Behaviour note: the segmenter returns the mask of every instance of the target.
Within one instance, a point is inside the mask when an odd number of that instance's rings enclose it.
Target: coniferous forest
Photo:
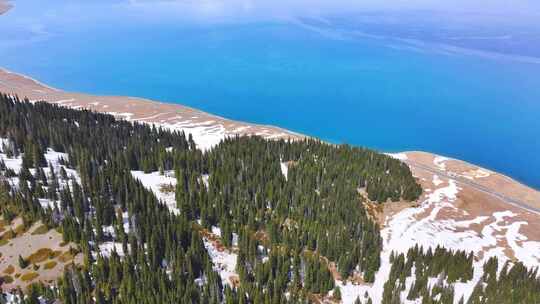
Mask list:
[[[359,276],[367,283],[373,282],[381,263],[382,241],[378,226],[367,213],[365,203],[418,199],[422,191],[408,167],[400,161],[371,150],[341,145],[337,146],[310,139],[300,141],[266,140],[256,137],[227,138],[208,152],[198,150],[193,139],[182,132],[170,132],[151,125],[119,120],[110,115],[83,110],[73,110],[42,102],[32,103],[5,95],[0,95],[0,134],[4,153],[10,157],[22,156],[22,168],[17,174],[0,162],[0,211],[5,220],[20,216],[27,225],[39,221],[62,234],[64,241],[76,243],[84,258],[82,264],[67,267],[53,289],[37,283],[27,290],[26,302],[33,303],[39,299],[58,299],[64,303],[306,303],[332,291],[335,297],[340,296],[335,284],[335,275],[345,278]],[[416,280],[407,299],[438,299],[428,303],[453,303],[453,290],[443,283],[428,287],[430,276],[450,283],[472,279],[472,254],[438,248],[433,251],[415,247],[406,255],[391,255],[392,271],[384,291],[384,303],[399,303],[398,291],[403,290],[407,276],[415,276]],[[491,303],[485,299],[501,299],[501,303],[535,303],[539,301],[540,283],[533,272],[520,265],[505,265],[498,277],[496,259],[485,266],[486,272],[473,293],[470,303]],[[202,231],[220,227],[222,244],[227,248],[236,247],[238,284],[223,284],[204,245]],[[177,182],[173,189],[178,212],[173,212],[138,180],[133,177],[132,171],[155,172],[173,172]],[[61,162],[65,167],[78,172],[78,179],[62,170],[56,172],[43,157],[47,149],[68,154]],[[122,255],[114,252],[109,256],[99,255],[99,245],[111,241],[122,243]],[[57,201],[59,206],[43,208],[38,199]],[[18,177],[18,185],[6,182],[5,177]],[[123,214],[127,214],[129,229],[125,229]],[[281,165],[287,163],[288,171],[284,176]],[[114,227],[114,234],[103,230],[108,226]]]

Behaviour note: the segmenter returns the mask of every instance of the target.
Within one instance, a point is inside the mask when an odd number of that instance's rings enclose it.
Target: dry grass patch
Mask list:
[[[51,251],[53,252],[49,255],[49,259],[54,259],[58,257],[62,254],[62,251],[58,250],[54,250],[56,251]]]
[[[10,284],[14,282],[14,280],[12,276],[8,275],[0,277],[0,285],[3,284]]]
[[[67,263],[69,261],[73,260],[74,256],[74,255],[69,252],[71,251],[66,251],[58,257],[58,260],[63,263]]]
[[[34,235],[39,235],[46,234],[49,230],[49,229],[46,225],[42,225],[40,226],[34,230],[31,234]]]
[[[163,193],[174,193],[176,191],[175,186],[174,186],[171,184],[161,184],[160,187],[160,191]]]
[[[2,240],[6,240],[6,241],[11,239],[15,237],[16,236],[15,232],[10,229],[0,236],[1,241]]]
[[[3,246],[9,243],[9,241],[5,239],[0,239],[0,246]]]
[[[17,226],[14,231],[17,237],[18,236],[19,236],[23,234],[27,231],[28,231],[28,227],[27,227],[23,224],[21,224]]]
[[[46,263],[45,263],[43,267],[45,271],[46,270],[53,269],[55,266],[56,268],[57,263],[56,261],[50,261]]]
[[[27,260],[30,264],[34,264],[42,262],[48,259],[54,255],[54,252],[49,248],[41,248],[29,256],[24,260]]]
[[[30,273],[25,273],[25,274],[21,276],[21,280],[26,282],[31,281],[38,277],[39,275],[38,273],[34,272],[28,272]]]
[[[20,273],[16,273],[15,276],[15,278],[18,278],[22,275]]]
[[[6,269],[4,269],[3,273],[10,275],[14,273],[15,269],[13,265],[9,265]]]

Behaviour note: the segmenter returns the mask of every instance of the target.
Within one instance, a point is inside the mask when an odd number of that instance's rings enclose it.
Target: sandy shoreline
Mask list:
[[[382,297],[384,285],[390,272],[390,251],[406,253],[411,244],[417,244],[425,248],[439,246],[452,250],[474,251],[474,279],[466,283],[458,283],[456,298],[463,295],[466,299],[471,294],[485,262],[492,256],[498,257],[500,262],[520,260],[528,267],[540,266],[540,214],[511,204],[475,187],[479,185],[492,191],[519,201],[534,209],[540,209],[540,192],[502,174],[459,160],[421,151],[409,151],[389,154],[407,164],[424,191],[416,202],[399,202],[385,203],[376,207],[380,213],[377,217],[384,243],[381,259],[382,263],[374,285],[356,285],[345,282],[338,282],[346,304],[368,292],[377,304]],[[182,131],[192,135],[199,148],[206,150],[217,144],[226,137],[256,135],[269,139],[301,139],[307,136],[276,127],[235,121],[178,104],[124,96],[98,96],[80,93],[67,92],[47,85],[29,77],[0,68],[0,93],[15,95],[34,101],[43,101],[77,109],[86,109],[109,114],[131,121],[154,124],[175,131]],[[10,265],[16,265],[16,258],[22,249],[25,257],[42,246],[60,250],[61,236],[50,232],[43,236],[34,236],[29,233],[24,237],[12,240],[12,245],[0,260],[0,271]],[[56,280],[62,273],[58,267],[49,271],[40,270],[40,280]],[[0,15],[10,9],[10,5],[4,0],[0,0]],[[14,284],[2,286],[8,288],[24,284],[17,280]],[[472,181],[473,185],[458,180]],[[422,166],[433,170],[425,170]]]
[[[41,100],[74,108],[83,108],[111,114],[129,120],[156,124],[169,129],[180,130],[192,134],[201,149],[208,149],[226,137],[231,136],[257,135],[269,139],[300,139],[306,136],[277,127],[235,121],[211,114],[179,104],[160,102],[139,98],[120,96],[95,96],[86,94],[66,92],[49,86],[29,77],[5,70],[0,68],[0,92],[26,97],[31,100]],[[535,208],[540,208],[540,192],[516,181],[507,176],[458,160],[444,158],[448,170],[463,176],[478,174],[488,175],[476,181],[484,186],[506,195],[524,202]],[[417,161],[430,163],[432,159],[440,156],[430,153],[418,151],[412,151],[405,154]]]
[[[223,138],[231,136],[257,135],[269,139],[300,139],[307,136],[277,127],[236,121],[221,117],[179,104],[155,101],[136,97],[116,96],[95,96],[86,94],[66,92],[49,86],[29,77],[0,68],[0,92],[16,95],[22,98],[26,97],[31,100],[41,100],[75,108],[84,108],[100,112],[108,113],[129,120],[156,124],[166,128],[185,131],[200,139],[197,143],[201,149],[207,149],[216,144]],[[464,168],[490,173],[488,178],[481,180],[481,185],[511,197],[527,203],[536,208],[540,208],[540,192],[521,183],[507,176],[458,160],[450,160],[452,172],[464,172]],[[403,152],[422,162],[436,154],[419,151]],[[0,0],[0,14],[5,13],[13,6],[6,0]]]
[[[411,171],[425,191],[416,202],[383,203],[380,223],[385,249],[381,256],[382,266],[376,281],[373,285],[356,285],[340,282],[343,293],[349,300],[368,292],[377,304],[382,295],[384,283],[390,270],[389,257],[391,251],[404,252],[414,243],[427,247],[443,246],[448,249],[474,251],[475,276],[479,276],[484,263],[490,256],[496,256],[502,261],[522,261],[529,267],[537,266],[540,262],[540,215],[526,211],[469,186],[411,165]],[[305,136],[276,127],[264,126],[234,121],[180,105],[154,101],[140,98],[117,96],[94,96],[86,94],[66,92],[46,85],[26,76],[0,69],[0,92],[28,98],[32,101],[42,100],[70,108],[85,108],[114,115],[132,121],[156,124],[172,130],[181,130],[192,134],[196,143],[203,149],[211,147],[227,136],[238,135],[259,135],[266,138],[303,138]],[[434,169],[448,175],[464,178],[505,195],[526,202],[532,207],[540,208],[540,193],[504,175],[458,160],[420,151],[410,151],[390,155],[407,163],[414,162]],[[477,282],[473,280],[462,285],[458,295],[469,296]]]
[[[200,144],[201,149],[206,149],[217,143],[223,138],[229,136],[257,135],[269,139],[299,139],[305,136],[278,127],[239,122],[231,120],[182,105],[171,103],[158,102],[140,98],[117,96],[95,96],[84,94],[67,92],[45,85],[34,79],[5,70],[0,68],[0,92],[11,94],[37,101],[41,100],[75,108],[83,108],[111,114],[128,120],[152,123],[176,130],[181,129],[191,134],[195,137],[204,137]]]

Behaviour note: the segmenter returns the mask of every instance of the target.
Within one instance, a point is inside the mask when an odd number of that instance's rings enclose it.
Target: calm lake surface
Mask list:
[[[312,16],[216,13],[214,8],[197,9],[168,4],[155,6],[117,1],[51,1],[19,1],[9,13],[0,17],[0,66],[35,78],[45,83],[65,90],[99,94],[127,95],[180,103],[233,119],[275,125],[334,142],[366,146],[384,151],[423,150],[461,159],[501,172],[538,189],[540,184],[540,27],[491,22],[490,17],[472,22],[470,16],[448,16],[430,12],[389,13],[385,12],[344,13]]]

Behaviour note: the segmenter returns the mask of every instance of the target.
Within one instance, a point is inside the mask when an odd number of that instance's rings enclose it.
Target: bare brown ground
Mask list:
[[[71,258],[64,263],[58,259],[59,255],[69,251],[70,245],[75,249],[75,244],[64,244],[62,240],[62,235],[55,230],[51,230],[42,234],[31,234],[42,224],[38,222],[33,225],[25,232],[9,240],[7,244],[0,246],[0,251],[2,255],[0,258],[0,278],[8,275],[13,279],[13,283],[3,284],[1,290],[8,291],[20,287],[24,289],[28,285],[39,281],[46,284],[56,282],[57,279],[63,275],[63,271],[65,266],[69,265],[73,262],[77,264],[82,263],[82,255],[78,254],[75,258]],[[24,258],[27,259],[33,255],[35,264],[39,269],[34,269],[34,265],[31,262],[25,269],[21,269],[19,265],[19,255]],[[22,222],[18,217],[5,228],[15,230],[21,226]],[[28,281],[23,281],[22,278],[25,274],[32,274],[33,272],[39,275],[35,278]],[[44,256],[38,259],[34,258],[41,252],[39,251],[56,252],[50,256]],[[52,267],[46,269],[45,264],[53,261],[58,262]]]
[[[540,191],[531,188],[516,181],[509,177],[499,173],[473,165],[463,161],[454,159],[450,159],[444,162],[446,166],[446,171],[454,173],[472,180],[476,183],[488,188],[493,189],[504,195],[524,202],[535,208],[540,208]],[[435,155],[430,153],[416,151],[412,152],[406,152],[408,158],[416,162],[436,168],[433,162]]]
[[[505,226],[518,222],[525,222],[526,224],[520,226],[519,233],[527,237],[527,241],[540,241],[540,215],[506,203],[499,199],[465,184],[457,183],[459,191],[455,200],[451,202],[450,206],[441,208],[434,221],[443,221],[447,220],[462,221],[472,220],[483,216],[487,218],[480,223],[473,223],[469,226],[456,228],[455,232],[473,231],[480,237],[485,226],[494,223],[497,219],[492,215],[496,212],[511,211],[516,216],[506,218],[498,225]],[[540,200],[538,191],[525,186],[503,175],[457,160],[452,159],[444,162],[447,172],[452,172],[461,176],[469,176],[470,179],[479,184],[511,197],[523,200],[535,207]],[[414,167],[410,167],[413,173],[424,190],[421,198],[415,203],[420,204],[435,190],[449,185],[449,179],[439,175],[440,184],[436,185],[434,181],[434,173]],[[502,248],[509,259],[515,259],[515,253],[508,243],[506,238],[507,228],[502,228],[493,232],[496,239],[496,246]],[[408,159],[420,164],[436,168],[434,161],[435,155],[423,152],[406,152]],[[408,206],[404,203],[395,205],[389,204],[384,206],[384,217],[387,219]],[[419,220],[431,214],[434,206],[431,206],[416,216]],[[475,252],[477,258],[481,259],[484,253],[493,247],[485,248],[480,252]],[[517,241],[517,245],[521,245],[522,241]]]

